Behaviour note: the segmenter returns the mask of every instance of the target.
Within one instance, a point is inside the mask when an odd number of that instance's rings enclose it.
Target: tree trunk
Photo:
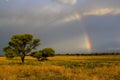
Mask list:
[[[48,60],[47,57],[43,57],[41,60],[43,61]]]
[[[24,64],[25,55],[24,53],[21,57],[22,64],[23,62]]]
[[[37,58],[38,61],[40,61],[40,58]]]

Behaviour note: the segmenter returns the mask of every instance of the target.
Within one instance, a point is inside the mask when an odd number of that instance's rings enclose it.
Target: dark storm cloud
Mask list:
[[[105,49],[110,48],[114,45],[111,44],[116,44],[116,40],[119,36],[120,37],[119,33],[120,34],[119,30],[120,28],[119,20],[120,22],[120,15],[113,16],[109,15],[106,16],[91,16],[87,17],[83,20],[85,20],[84,22],[86,23],[84,23],[87,28],[89,34],[92,40],[91,40],[93,44],[94,47],[97,48],[101,49],[101,50]],[[119,44],[118,42],[117,44]],[[114,46],[115,48],[115,45]],[[118,48],[118,45],[117,46]],[[120,48],[120,45],[119,46]]]
[[[87,33],[91,39],[92,51],[100,51],[117,48],[117,49],[120,48],[119,42],[120,36],[119,37],[120,31],[119,33],[120,27],[120,5],[119,7],[120,0],[115,0],[117,1],[111,0],[76,0],[77,2],[76,4],[72,5],[66,5],[68,4],[62,5],[57,3],[50,0],[22,0],[10,0],[6,2],[5,0],[0,0],[0,39],[1,45],[0,43],[1,50],[2,52],[2,47],[8,43],[9,39],[13,34],[22,33],[31,33],[35,35],[36,37],[40,37],[42,41],[41,44],[42,44],[40,48],[49,47],[54,47],[56,51],[60,53],[63,52],[65,53],[70,52],[74,52],[85,51],[86,47],[86,44],[84,38],[87,35],[84,33]]]

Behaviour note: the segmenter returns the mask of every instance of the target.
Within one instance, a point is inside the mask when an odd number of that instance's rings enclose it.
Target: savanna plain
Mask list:
[[[23,64],[22,65],[19,57],[18,57],[11,59],[7,59],[4,57],[0,57],[0,80],[120,80],[120,55],[101,55],[99,56],[61,56],[49,57],[47,61],[37,61],[36,59],[29,56],[28,55],[25,59],[25,63]]]

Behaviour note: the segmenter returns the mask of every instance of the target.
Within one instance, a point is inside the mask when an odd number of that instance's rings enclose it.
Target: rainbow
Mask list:
[[[92,45],[90,39],[90,38],[84,26],[83,25],[84,36],[85,34],[84,38],[84,42],[83,46],[84,44],[84,49],[87,50],[88,53],[91,53],[92,49]],[[65,23],[70,22],[75,20],[82,21],[82,16],[79,12],[75,11],[75,13],[71,15],[69,15],[61,20],[62,23]]]
[[[90,53],[92,49],[92,47],[90,39],[87,33],[86,32],[85,38],[85,42],[86,48],[88,51]]]
[[[85,41],[84,39],[85,43],[85,48],[87,49],[88,53],[91,53],[92,49],[92,46],[90,38],[84,26],[83,29],[85,33],[84,32],[85,36]],[[76,14],[77,17],[78,15],[77,19],[82,21],[82,17],[80,13],[78,11]]]

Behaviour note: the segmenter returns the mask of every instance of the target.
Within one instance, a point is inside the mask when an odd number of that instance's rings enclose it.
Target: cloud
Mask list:
[[[48,6],[43,6],[40,11],[40,12],[45,12],[43,13],[50,14],[50,13],[53,14],[57,14],[61,12],[62,8],[62,7],[58,5],[53,5],[55,6],[51,5],[46,5]],[[37,10],[36,8],[36,12],[38,12],[39,11],[39,7]]]
[[[74,21],[80,21],[82,17],[80,13],[76,12],[66,15],[60,19],[59,19],[55,22],[58,24],[64,23],[68,23]]]
[[[88,16],[89,15],[93,15],[100,16],[109,14],[112,15],[116,15],[120,14],[120,9],[107,8],[100,8],[102,9],[97,9],[86,12],[83,13],[83,15]]]
[[[5,0],[7,2],[10,0]]]
[[[82,50],[86,52],[88,52],[87,47],[86,49],[86,44],[83,38],[85,36],[73,36],[75,37],[70,38],[72,37],[69,38],[69,36],[67,39],[63,39],[63,38],[54,42],[50,44],[49,45],[49,46],[55,48],[53,49],[57,50],[58,54],[60,52],[66,53],[73,52],[80,52],[78,51]],[[71,42],[72,42],[72,43],[71,44]],[[68,48],[68,46],[69,46],[69,47]],[[76,47],[75,48],[75,46],[76,46]]]
[[[76,13],[67,17],[65,17],[63,21],[65,22],[69,22],[75,20],[80,20],[81,19],[81,15],[78,13]]]
[[[37,7],[32,7],[34,8],[30,10],[28,9],[23,9],[19,11],[16,11],[16,9],[13,9],[10,11],[8,13],[3,11],[0,15],[0,27],[6,26],[6,28],[9,24],[9,26],[12,25],[16,26],[16,27],[20,25],[22,26],[26,26],[28,25],[29,27],[34,26],[34,28],[36,27],[40,27],[40,26],[44,27],[44,25],[46,26],[48,24],[52,23],[60,13],[62,11],[62,7],[58,5],[53,5],[55,6],[51,5],[46,5],[48,6],[42,6],[39,8],[40,7],[35,8]]]
[[[60,52],[58,53],[65,52],[82,52],[86,51],[91,48],[90,47],[89,41],[85,40],[85,33],[88,33],[89,35],[92,46],[92,51],[103,51],[108,49],[109,48],[119,48],[120,46],[120,39],[115,40],[117,36],[119,39],[120,29],[120,23],[119,25],[120,17],[119,19],[120,10],[119,1],[109,0],[86,0],[57,0],[51,0],[55,2],[50,2],[50,0],[34,0],[36,1],[30,0],[15,0],[11,2],[10,0],[8,1],[11,3],[4,3],[7,1],[0,0],[0,37],[1,41],[3,41],[0,45],[1,49],[0,51],[2,51],[2,47],[8,43],[9,39],[9,37],[13,35],[13,34],[22,33],[31,33],[38,37],[40,37],[42,40],[40,48],[43,47],[51,47],[55,48],[56,52]]]
[[[69,4],[73,5],[77,3],[77,0],[53,0],[63,4]]]
[[[120,48],[119,47],[117,48],[110,48],[107,50],[114,51],[118,51],[119,50],[120,52]]]

